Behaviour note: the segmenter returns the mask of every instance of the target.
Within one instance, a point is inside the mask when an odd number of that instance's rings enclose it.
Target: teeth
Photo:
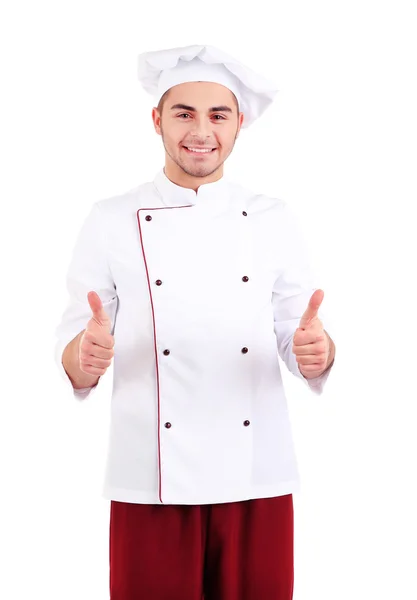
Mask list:
[[[212,151],[212,149],[199,149],[189,148],[187,147],[188,150],[195,152],[203,153],[207,153]]]

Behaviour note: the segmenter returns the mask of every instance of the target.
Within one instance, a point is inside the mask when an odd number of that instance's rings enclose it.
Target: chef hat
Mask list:
[[[229,55],[211,45],[193,45],[189,46],[148,52],[140,54],[138,58],[138,77],[144,89],[153,96],[157,104],[163,94],[172,87],[182,83],[196,81],[206,81],[218,83],[230,89],[235,95],[239,104],[239,109],[245,116],[242,127],[248,127],[253,121],[259,117],[272,102],[278,90],[273,83],[244,65]]]

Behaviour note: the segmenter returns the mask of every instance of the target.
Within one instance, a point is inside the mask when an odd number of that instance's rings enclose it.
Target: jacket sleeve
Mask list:
[[[72,339],[85,328],[91,316],[91,310],[87,297],[88,292],[95,291],[99,296],[107,313],[111,320],[112,326],[111,333],[114,333],[118,299],[115,284],[109,266],[106,253],[106,230],[102,211],[96,202],[92,207],[83,224],[77,237],[67,272],[66,283],[69,298],[60,322],[55,331],[55,342],[54,357],[61,375],[68,389],[76,399],[81,400],[85,399],[95,390],[97,386],[79,389],[74,389],[62,363],[62,355],[65,348]]]
[[[295,216],[289,208],[287,204],[283,203],[278,230],[281,241],[278,260],[282,266],[273,288],[272,300],[274,317],[274,327],[277,340],[279,355],[286,365],[290,372],[300,379],[317,395],[322,394],[324,386],[334,365],[335,360],[321,376],[307,380],[300,371],[294,354],[292,350],[293,338],[301,318],[307,307],[313,292],[319,287],[315,286],[314,276],[309,261],[307,247]],[[334,342],[335,342],[330,325],[320,306],[318,314],[323,326]]]

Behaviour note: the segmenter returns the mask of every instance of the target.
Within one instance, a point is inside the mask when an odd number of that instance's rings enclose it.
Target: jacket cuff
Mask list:
[[[304,382],[315,394],[319,395],[323,394],[324,386],[329,376],[334,364],[335,358],[327,369],[318,377],[310,378],[309,379],[304,376],[299,369],[298,362],[297,365],[299,376]]]
[[[61,377],[67,387],[67,389],[72,395],[75,399],[80,400],[84,400],[88,397],[94,392],[98,385],[98,383],[94,386],[83,388],[74,388],[71,381],[66,372],[62,363],[62,356],[66,346],[67,346],[68,342],[66,341],[59,340],[55,345],[54,357]]]

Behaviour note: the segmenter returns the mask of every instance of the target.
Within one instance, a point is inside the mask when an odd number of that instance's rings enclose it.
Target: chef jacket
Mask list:
[[[92,315],[86,295],[92,290],[98,294],[111,321],[115,343],[109,441],[103,496],[109,500],[153,504],[211,504],[277,496],[299,491],[299,474],[278,355],[289,370],[315,393],[321,395],[332,366],[319,377],[307,380],[301,374],[292,348],[293,336],[315,288],[305,245],[292,212],[283,200],[255,193],[223,176],[217,181],[201,185],[196,191],[173,184],[161,169],[153,180],[126,193],[94,203],[78,234],[67,276],[69,301],[56,332],[55,358],[62,376],[75,399],[87,399],[97,386],[74,390],[61,362],[64,347],[85,327]],[[326,331],[325,317],[318,311]]]

